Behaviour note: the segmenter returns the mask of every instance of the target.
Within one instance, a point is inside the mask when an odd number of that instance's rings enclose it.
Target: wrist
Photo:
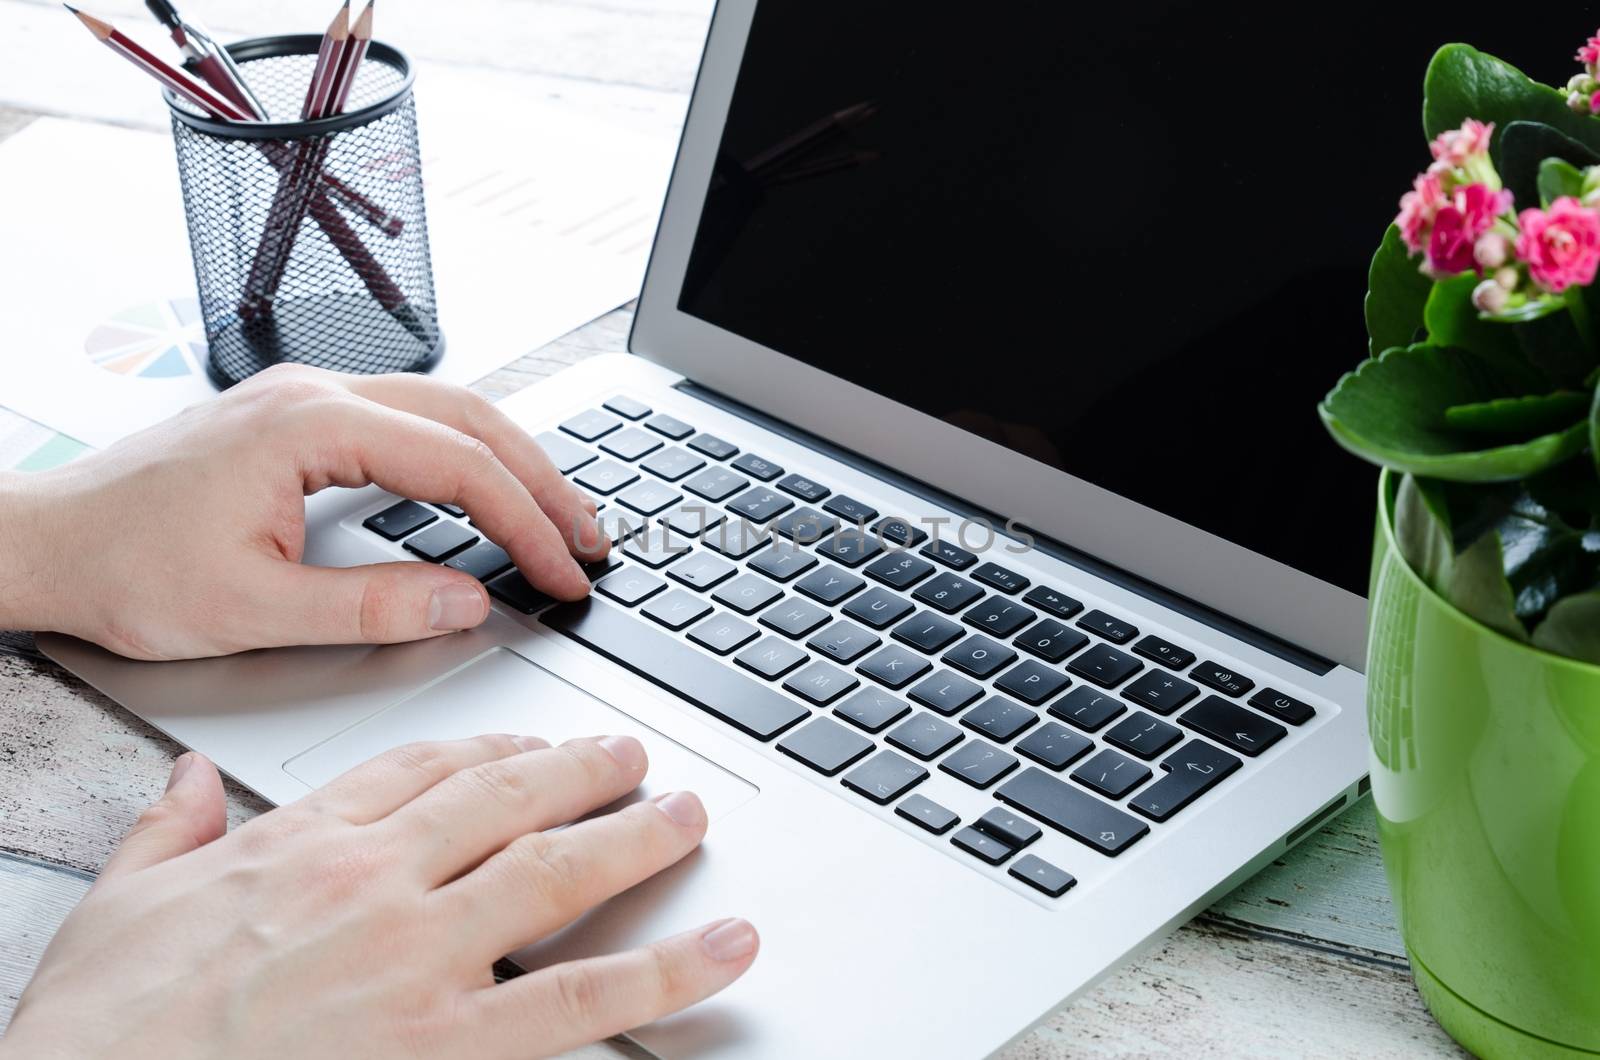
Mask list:
[[[0,472],[0,629],[61,630],[66,627],[64,567],[52,554],[60,549],[62,534],[54,524],[59,505],[53,502],[53,476],[40,473]]]

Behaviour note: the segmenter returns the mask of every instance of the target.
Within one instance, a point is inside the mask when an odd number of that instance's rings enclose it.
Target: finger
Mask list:
[[[383,375],[344,377],[345,385],[354,394],[390,407],[434,420],[485,442],[531,494],[562,535],[573,555],[586,561],[601,558],[610,547],[609,538],[596,526],[594,502],[562,476],[536,441],[493,404],[467,390],[415,374],[395,373]]]
[[[134,872],[192,851],[223,835],[226,830],[225,800],[220,776],[212,763],[198,752],[188,752],[176,760],[163,797],[146,809],[103,868],[97,884]]]
[[[616,954],[556,965],[477,992],[465,1003],[470,1006],[466,1025],[480,1027],[490,1056],[527,1056],[528,1042],[537,1042],[541,1054],[554,1054],[644,1025],[710,997],[736,980],[751,966],[759,948],[759,937],[748,921],[735,919],[720,921],[648,946]]]
[[[550,747],[545,740],[529,736],[494,734],[460,740],[410,743],[393,749],[352,768],[299,800],[299,806],[358,824],[367,824],[385,817],[456,772],[491,761]]]
[[[708,818],[698,798],[689,792],[676,792],[550,833],[532,832],[516,840],[472,871],[433,893],[445,922],[464,926],[459,941],[465,953],[480,957],[486,965],[509,952],[551,934],[594,907],[678,862],[701,842]],[[487,918],[474,914],[481,909],[505,910],[507,915]]]
[[[320,417],[315,431],[329,443],[313,450],[316,466],[308,470],[308,486],[331,484],[354,486],[375,483],[393,493],[423,501],[455,503],[471,511],[476,525],[506,550],[532,585],[560,599],[579,599],[589,591],[589,580],[570,554],[559,531],[529,493],[483,441],[432,420],[352,397],[344,400],[329,424],[325,406],[308,405],[308,414]]]
[[[568,823],[627,794],[642,781],[648,765],[644,748],[630,736],[610,736],[598,739],[575,740],[551,749],[486,762],[457,772],[393,814],[383,825],[396,831],[396,847],[410,850],[426,883],[438,885],[475,866],[525,834]]]

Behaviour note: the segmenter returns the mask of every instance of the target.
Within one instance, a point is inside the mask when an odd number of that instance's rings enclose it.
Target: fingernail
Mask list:
[[[166,785],[165,791],[169,792],[173,789],[192,766],[195,758],[195,752],[186,752],[176,760]]]
[[[657,806],[670,818],[679,825],[686,828],[697,828],[703,821],[705,816],[703,807],[696,795],[686,791],[678,791],[661,796],[654,800]]]
[[[642,746],[635,738],[624,736],[606,736],[597,741],[626,772],[642,772],[646,765],[646,756]]]
[[[525,752],[535,750],[546,749],[550,746],[548,742],[538,737],[518,735],[514,735],[511,740],[518,748]]]
[[[479,625],[485,617],[485,605],[482,591],[475,586],[458,583],[453,583],[438,588],[431,597],[428,616],[428,625],[430,629],[442,631],[467,629]]]
[[[732,919],[713,926],[702,935],[702,941],[709,955],[715,960],[727,962],[741,960],[753,953],[757,944],[757,935],[752,925],[741,919]]]

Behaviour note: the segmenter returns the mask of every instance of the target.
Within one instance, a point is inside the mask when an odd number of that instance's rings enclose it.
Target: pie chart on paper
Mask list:
[[[207,352],[203,324],[196,299],[185,297],[130,307],[101,322],[85,339],[85,350],[91,362],[100,368],[120,375],[150,379],[177,378],[203,373]]]

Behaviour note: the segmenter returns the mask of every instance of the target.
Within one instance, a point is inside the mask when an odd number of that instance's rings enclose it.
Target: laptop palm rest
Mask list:
[[[554,744],[576,737],[616,734],[635,736],[645,746],[650,763],[646,780],[626,802],[679,790],[691,790],[700,797],[713,821],[756,796],[759,789],[691,750],[505,647],[492,647],[384,709],[286,762],[284,770],[309,786],[318,787],[352,767],[393,747],[416,741],[458,739],[488,733],[536,735]]]

